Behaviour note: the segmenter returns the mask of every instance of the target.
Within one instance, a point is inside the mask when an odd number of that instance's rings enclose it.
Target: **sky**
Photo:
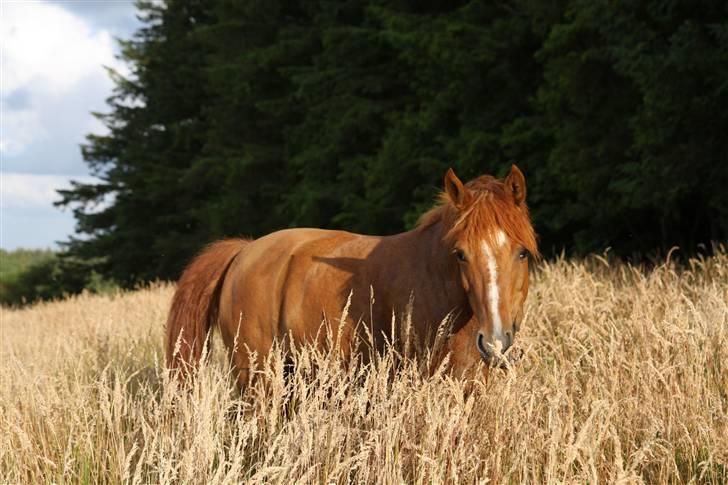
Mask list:
[[[114,56],[119,51],[114,38],[130,38],[139,26],[132,0],[60,0],[54,1],[0,0],[0,247],[4,249],[27,248],[57,248],[57,242],[66,240],[73,233],[75,224],[71,211],[58,209],[52,203],[59,198],[56,189],[68,187],[70,180],[93,181],[81,156],[80,147],[88,133],[105,134],[104,126],[91,115],[92,111],[108,112],[105,100],[111,93],[113,85],[103,66],[107,66],[127,74],[129,69]]]

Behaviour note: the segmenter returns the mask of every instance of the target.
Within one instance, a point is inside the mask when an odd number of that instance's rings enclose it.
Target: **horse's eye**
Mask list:
[[[520,260],[524,260],[525,259],[529,256],[529,252],[527,250],[523,249],[522,249],[519,254],[518,257]]]
[[[454,252],[458,260],[464,262],[466,261],[466,257],[464,253],[461,249],[455,249],[455,251]]]

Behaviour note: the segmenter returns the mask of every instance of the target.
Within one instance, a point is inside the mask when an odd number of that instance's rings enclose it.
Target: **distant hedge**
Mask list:
[[[14,251],[0,250],[0,304],[13,306],[27,304],[42,300],[58,299],[70,294],[77,294],[85,289],[94,292],[110,292],[116,287],[113,283],[106,281],[92,269],[94,262],[84,262],[68,256],[47,250],[27,250],[21,249]]]

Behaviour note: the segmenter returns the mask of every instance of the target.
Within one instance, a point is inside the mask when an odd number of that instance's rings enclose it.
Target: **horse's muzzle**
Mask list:
[[[507,345],[499,351],[493,344],[486,343],[484,335],[479,332],[476,339],[476,346],[483,361],[488,365],[503,368],[508,368],[510,364],[514,363],[522,357],[522,352],[520,348],[512,348],[512,340],[509,333]]]

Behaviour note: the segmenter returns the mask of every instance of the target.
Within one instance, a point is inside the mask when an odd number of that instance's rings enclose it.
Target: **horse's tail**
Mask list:
[[[180,371],[180,378],[184,380],[187,376],[201,361],[210,328],[217,322],[219,294],[224,276],[233,260],[248,241],[240,239],[229,239],[216,242],[207,247],[191,261],[182,274],[173,298],[166,325],[166,361],[169,369]]]

